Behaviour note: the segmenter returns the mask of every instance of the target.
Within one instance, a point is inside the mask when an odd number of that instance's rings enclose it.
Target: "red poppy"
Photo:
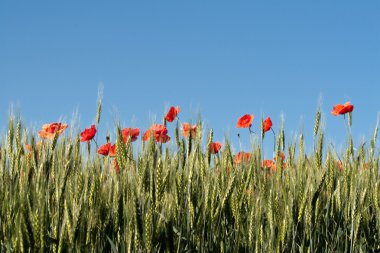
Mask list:
[[[264,160],[262,163],[262,168],[268,168],[272,170],[272,171],[276,171],[276,158],[275,156],[273,160]],[[287,165],[284,161],[285,161],[285,156],[284,152],[281,152],[280,155],[281,160],[282,164],[282,169],[284,169],[288,166]]]
[[[285,155],[284,152],[280,152],[280,156],[283,163],[285,159]],[[276,157],[274,157],[275,162],[276,161]]]
[[[252,115],[248,114],[243,115],[240,119],[239,117],[236,127],[239,128],[247,128],[251,127],[254,116],[252,113]]]
[[[336,163],[339,170],[343,170],[343,165],[341,161],[339,160],[337,160]]]
[[[264,133],[270,130],[272,126],[272,122],[270,117],[267,117],[263,122],[263,127]]]
[[[175,107],[171,106],[165,118],[168,122],[172,122],[177,116],[180,111],[180,107],[179,106]]]
[[[100,154],[104,156],[116,156],[116,147],[115,143],[113,146],[111,143],[107,143],[99,147],[98,152],[97,150],[98,154]]]
[[[38,135],[42,138],[44,138],[53,139],[56,133],[58,133],[58,135],[61,135],[63,132],[68,126],[67,124],[57,123],[53,123],[49,124],[44,124],[41,131],[39,131]]]
[[[107,143],[99,147],[98,151],[96,152],[99,154],[104,155],[102,156],[107,156],[109,152],[111,145],[111,143]]]
[[[28,144],[25,145],[26,150],[28,150],[30,152],[34,151],[33,150],[32,146]]]
[[[143,141],[144,141],[148,140],[152,133],[155,138],[157,142],[165,143],[169,141],[170,139],[170,138],[167,134],[168,130],[167,129],[164,125],[157,124],[153,124],[144,134],[143,137]]]
[[[90,141],[93,139],[96,133],[97,132],[96,127],[95,125],[91,125],[91,127],[90,128],[86,128],[80,135],[81,135],[81,140],[80,140],[81,142]]]
[[[214,154],[218,153],[221,148],[221,146],[222,146],[220,142],[211,142],[209,146],[209,149],[212,154]]]
[[[116,144],[115,144],[111,146],[109,152],[108,156],[109,155],[111,157],[117,156],[116,155]]]
[[[184,137],[188,137],[188,136],[190,132],[191,138],[194,138],[196,134],[196,130],[197,126],[195,125],[192,126],[188,123],[183,123],[182,126],[182,132]]]
[[[149,139],[151,132],[151,131],[149,128],[143,135],[142,139],[143,141],[147,141]]]
[[[331,113],[336,116],[341,115],[343,115],[347,113],[351,113],[353,111],[354,107],[350,102],[346,102],[346,103],[342,105],[343,104],[336,104],[333,108],[332,112]]]
[[[122,129],[122,134],[124,142],[125,144],[130,136],[132,142],[136,141],[138,136],[139,136],[140,130],[137,128],[124,128],[126,129]]]
[[[29,144],[25,144],[26,151],[27,150],[31,152],[33,151],[33,149],[32,145]],[[36,146],[37,151],[39,149],[42,144],[42,141],[38,141],[40,142],[37,142],[35,148]]]
[[[272,171],[276,171],[276,165],[274,161],[272,160],[264,160],[262,163],[262,168],[271,169]]]
[[[156,136],[156,141],[162,143],[168,143],[166,142],[170,141],[170,137],[167,135],[161,135],[157,138]]]
[[[238,152],[240,153],[236,154],[235,158],[235,162],[236,164],[240,164],[242,161],[245,162],[249,161],[251,157],[251,153],[242,152]]]
[[[115,170],[118,175],[120,171],[120,168],[118,164],[116,159],[113,159],[112,162],[112,166]]]
[[[29,150],[29,156],[32,157],[33,149],[32,145],[28,144],[25,144],[25,147],[28,152]],[[36,145],[35,147],[36,151],[37,152],[38,152],[42,144],[42,141],[39,141]]]

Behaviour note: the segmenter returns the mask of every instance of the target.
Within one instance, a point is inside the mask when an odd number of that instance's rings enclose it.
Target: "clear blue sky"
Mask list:
[[[0,129],[5,129],[10,103],[17,105],[26,124],[33,125],[38,129],[42,123],[56,121],[61,117],[70,122],[73,112],[79,111],[81,128],[90,125],[95,118],[97,90],[100,83],[104,84],[104,106],[100,131],[105,132],[108,125],[112,127],[115,117],[120,119],[124,126],[132,126],[146,129],[155,114],[159,119],[170,105],[181,105],[181,120],[195,120],[199,110],[209,129],[214,127],[216,139],[221,139],[226,132],[236,142],[236,119],[246,113],[255,113],[253,128],[257,131],[261,114],[272,117],[276,131],[283,112],[288,137],[303,128],[306,136],[311,139],[315,112],[320,96],[326,121],[327,138],[340,145],[344,144],[345,129],[343,119],[333,117],[330,112],[334,104],[350,101],[355,105],[353,133],[356,141],[369,136],[375,125],[380,106],[380,1],[360,1],[126,1],[0,1]],[[246,140],[248,133],[240,131]],[[242,146],[250,147],[247,140]],[[269,136],[267,143],[272,146]]]

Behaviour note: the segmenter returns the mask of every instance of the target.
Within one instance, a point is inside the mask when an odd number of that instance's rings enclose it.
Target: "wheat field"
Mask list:
[[[229,140],[225,140],[218,154],[207,148],[214,141],[212,130],[202,136],[202,121],[197,122],[197,133],[182,137],[178,121],[170,145],[158,142],[151,137],[136,150],[131,140],[124,142],[120,126],[115,126],[117,148],[115,157],[103,156],[93,152],[97,147],[94,142],[81,143],[79,135],[55,134],[52,140],[42,140],[24,127],[20,119],[10,116],[7,133],[2,139],[0,151],[0,251],[5,252],[345,252],[380,252],[379,159],[379,154],[376,150],[377,126],[371,139],[354,149],[351,135],[347,133],[347,145],[342,151],[338,151],[325,141],[325,130],[321,128],[321,111],[317,110],[314,131],[315,144],[312,152],[305,154],[304,133],[299,134],[296,141],[285,142],[285,130],[281,127],[276,133],[275,151],[276,157],[271,168],[265,167],[261,141],[254,143],[247,159],[238,162]],[[100,121],[101,102],[99,104],[96,124]],[[348,128],[351,123],[351,112],[348,116]],[[24,145],[30,144],[30,152]]]

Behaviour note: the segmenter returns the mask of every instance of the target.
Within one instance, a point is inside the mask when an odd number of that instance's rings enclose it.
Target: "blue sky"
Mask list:
[[[100,83],[104,85],[103,114],[99,132],[105,132],[117,118],[126,126],[147,128],[156,115],[158,122],[170,105],[180,105],[182,121],[195,120],[199,111],[208,128],[214,128],[216,139],[222,140],[225,133],[236,143],[236,120],[245,113],[253,113],[255,117],[253,129],[258,129],[260,116],[271,116],[277,131],[281,115],[284,115],[287,136],[291,136],[303,129],[310,146],[315,112],[321,99],[324,114],[327,140],[333,141],[338,147],[344,144],[346,133],[343,119],[334,117],[330,114],[333,104],[350,101],[355,105],[353,132],[356,141],[369,136],[376,124],[377,115],[380,110],[380,5],[380,1],[290,1],[67,1],[63,2],[41,1],[0,1],[0,129],[5,129],[10,105],[15,103],[27,125],[34,125],[37,130],[42,123],[58,121],[62,117],[70,122],[73,112],[79,111],[81,129],[88,126],[95,120],[97,92]],[[247,131],[240,131],[244,140],[248,138]],[[243,147],[248,148],[250,142],[243,140]],[[271,145],[269,136],[267,146]]]

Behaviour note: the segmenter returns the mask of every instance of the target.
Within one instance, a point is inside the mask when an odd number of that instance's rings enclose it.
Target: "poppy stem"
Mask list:
[[[97,149],[98,149],[98,144],[96,140],[94,138],[93,140],[95,144]]]
[[[176,117],[177,119],[182,126],[182,123],[179,117],[177,115]]]
[[[249,129],[250,134],[256,134],[253,130],[252,131],[250,126]]]
[[[276,144],[276,135],[272,127],[270,128],[274,136],[274,150],[275,152]]]
[[[241,151],[242,149],[242,145],[240,137],[240,133],[237,134],[237,135],[239,143],[239,147]]]

